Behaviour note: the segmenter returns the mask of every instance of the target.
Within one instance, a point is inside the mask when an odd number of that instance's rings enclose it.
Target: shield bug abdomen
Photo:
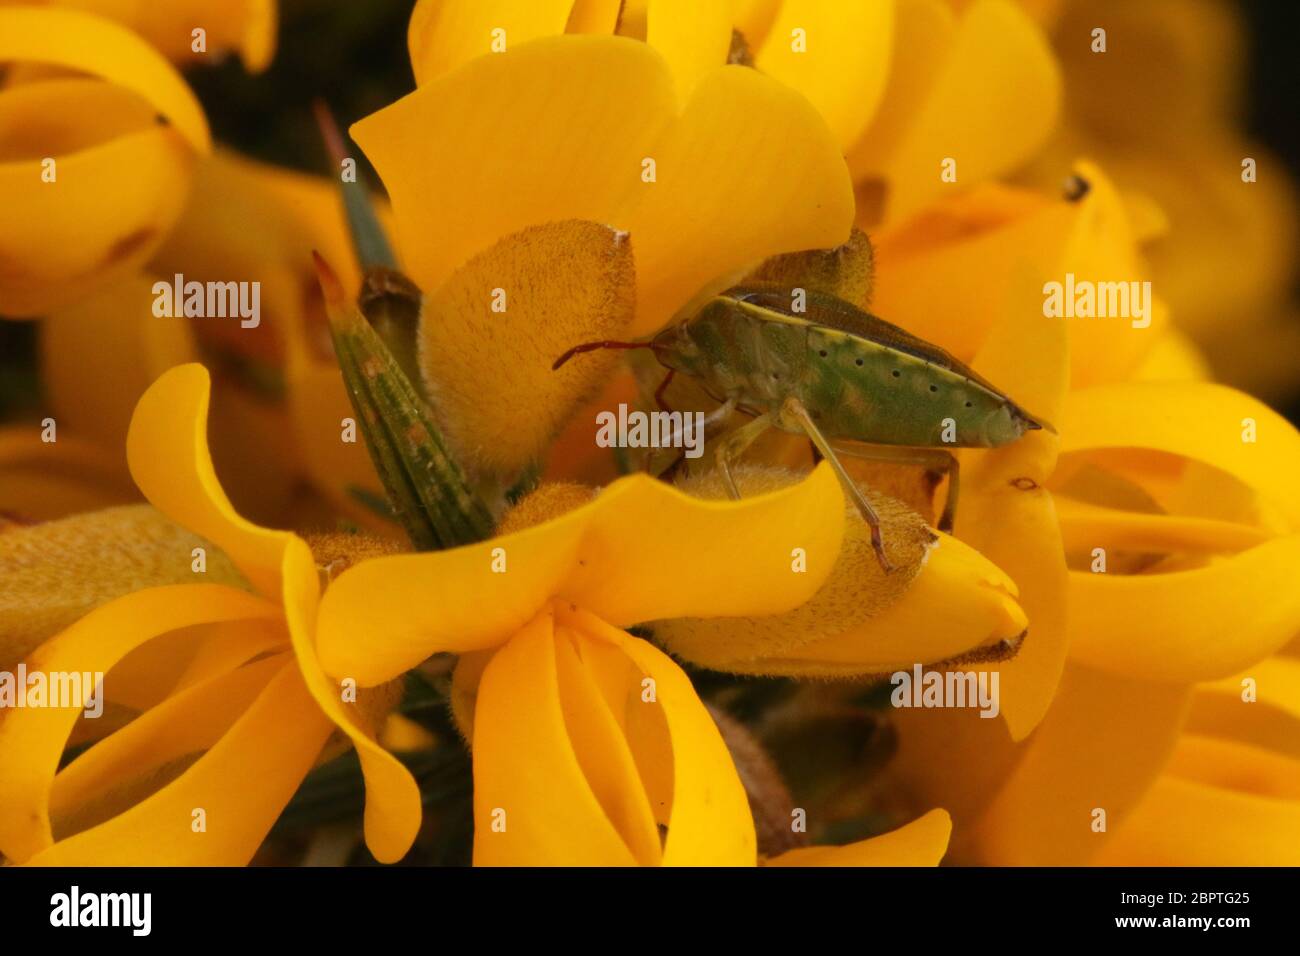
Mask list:
[[[794,312],[791,290],[768,287],[738,287],[712,299],[694,318],[661,334],[653,345],[661,363],[698,379],[717,400],[734,399],[743,408],[772,413],[777,427],[787,427],[777,413],[787,397],[800,400],[827,438],[916,447],[991,447],[1017,440],[1026,429],[1040,427],[1003,394],[948,353],[838,298],[813,292],[803,293],[804,312]]]

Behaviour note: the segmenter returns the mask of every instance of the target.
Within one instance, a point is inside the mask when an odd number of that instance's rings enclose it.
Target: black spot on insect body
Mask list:
[[[901,377],[901,370],[895,369],[891,371],[892,377],[897,378]]]

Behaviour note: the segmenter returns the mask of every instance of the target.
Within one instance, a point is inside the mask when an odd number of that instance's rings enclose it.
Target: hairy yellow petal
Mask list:
[[[213,583],[238,585],[242,579],[228,559],[204,540],[177,525],[148,505],[129,505],[24,527],[15,527],[0,534],[0,669],[18,662],[44,641],[93,609],[123,595],[149,587],[171,584]],[[195,574],[193,548],[206,549],[206,574]]]
[[[596,223],[569,220],[538,225],[506,237],[462,266],[445,285],[425,297],[420,320],[420,366],[442,428],[462,462],[489,473],[511,475],[540,456],[578,406],[592,397],[618,360],[614,351],[581,356],[557,370],[552,367],[561,354],[578,343],[623,338],[633,317],[635,288],[634,252],[626,234]]]

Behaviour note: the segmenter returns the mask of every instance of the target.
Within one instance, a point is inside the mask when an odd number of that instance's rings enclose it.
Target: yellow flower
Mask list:
[[[75,301],[92,289],[131,273],[150,255],[180,214],[196,162],[211,150],[208,127],[199,104],[174,68],[139,36],[111,21],[72,9],[0,7],[0,62],[44,64],[78,72],[74,75],[38,79],[0,89],[4,142],[0,165],[0,190],[6,198],[0,226],[0,315],[26,318]]]
[[[129,28],[175,64],[218,62],[230,50],[237,51],[246,69],[251,72],[261,72],[269,63],[275,49],[277,14],[277,0],[170,0],[166,3],[140,3],[133,0],[0,0],[0,6],[23,5],[82,11],[115,21]],[[201,49],[193,32],[203,29]]]
[[[719,730],[681,669],[651,644],[616,627],[668,616],[782,613],[808,599],[827,577],[843,533],[843,503],[833,474],[824,466],[798,485],[735,503],[703,502],[643,476],[626,477],[598,494],[573,486],[548,486],[521,504],[502,535],[476,545],[438,552],[376,558],[344,571],[327,589],[319,618],[318,649],[328,672],[354,676],[363,687],[380,684],[439,651],[461,654],[452,689],[456,713],[473,749],[476,865],[753,865],[758,853],[746,795]],[[808,849],[769,862],[817,866],[827,859],[933,865],[946,848],[947,816],[938,811],[897,832],[853,847]],[[806,549],[808,572],[792,572],[791,549]]]
[[[1014,280],[1005,301],[1022,303],[980,348],[975,367],[998,382],[1030,377],[1053,386],[1031,408],[1058,408],[1059,450],[1034,464],[1031,441],[975,456],[1017,462],[959,511],[957,533],[995,561],[1017,582],[1033,636],[1016,659],[1000,666],[1006,731],[966,714],[899,714],[900,757],[892,772],[923,799],[949,807],[955,820],[954,854],[957,860],[1017,864],[1078,864],[1090,858],[1148,790],[1175,749],[1192,684],[1226,677],[1274,653],[1300,630],[1300,605],[1288,583],[1300,561],[1300,499],[1286,476],[1300,466],[1300,433],[1256,400],[1225,387],[1192,381],[1123,381],[1123,371],[1093,369],[1101,383],[1066,393],[1065,319],[1044,320],[1032,307],[1039,283],[1030,281],[1017,300]],[[1002,497],[1014,510],[991,522],[981,494]],[[1150,330],[1112,323],[1110,338],[1147,335]],[[1037,487],[1024,496],[1011,481],[1028,476]],[[1114,350],[1123,368],[1132,366],[1123,345]],[[1050,437],[1034,435],[1041,450]]]
[[[1232,677],[1199,686],[1192,692],[1187,723],[1161,773],[1095,858],[1099,865],[1192,866],[1295,866],[1300,857],[1300,662],[1293,653],[1273,656]]]
[[[243,864],[249,860],[337,726],[357,746],[367,783],[366,838],[379,860],[394,861],[408,850],[420,821],[420,796],[408,771],[374,741],[373,715],[344,701],[339,686],[320,669],[313,643],[321,584],[308,544],[292,534],[261,529],[236,515],[216,480],[205,439],[209,379],[201,366],[188,365],[167,372],[142,398],[128,437],[128,458],[139,489],[158,510],[226,555],[248,584],[171,583],[146,567],[142,577],[159,585],[131,590],[91,611],[26,655],[27,671],[104,673],[107,699],[142,712],[60,770],[58,761],[82,708],[27,708],[11,711],[0,724],[0,851],[15,861],[42,864]],[[112,561],[121,545],[110,537],[98,561]],[[159,567],[175,566],[177,555],[162,549],[155,557]],[[22,532],[9,532],[0,548],[22,548]],[[256,787],[231,787],[230,780],[257,780]],[[75,557],[77,551],[65,549],[48,557]],[[81,606],[103,599],[92,590]],[[181,560],[198,560],[187,550]],[[213,572],[222,566],[212,554]]]
[[[945,192],[1013,170],[1035,154],[1053,128],[1061,98],[1059,69],[1042,30],[1010,0],[980,0],[957,9],[943,0],[879,0],[866,4],[831,0],[707,0],[686,4],[671,0],[642,0],[625,4],[555,0],[526,4],[502,0],[420,0],[412,15],[407,41],[417,82],[422,87],[475,58],[561,33],[617,33],[643,41],[660,53],[673,73],[679,97],[684,101],[720,64],[744,62],[803,95],[819,111],[847,162],[858,192],[858,221],[863,227],[906,218]],[[955,179],[941,179],[942,163],[952,160]]]
[[[656,330],[703,292],[723,287],[752,263],[772,253],[835,245],[848,235],[853,212],[852,193],[842,159],[827,128],[803,98],[774,80],[742,67],[717,68],[702,76],[689,99],[680,98],[666,59],[644,44],[609,36],[547,37],[495,56],[474,58],[352,127],[354,136],[377,167],[392,200],[399,248],[411,278],[425,293],[421,350],[423,370],[448,436],[466,463],[506,475],[539,456],[577,406],[597,390],[613,363],[597,359],[552,371],[553,360],[573,343],[594,338],[639,336]]]
[[[1292,300],[1297,244],[1296,190],[1280,158],[1247,136],[1240,119],[1248,50],[1242,15],[1235,5],[1217,0],[1155,0],[1137,5],[1116,0],[1062,1],[1051,33],[1065,79],[1069,108],[1063,112],[1064,121],[1035,164],[1033,178],[1054,184],[1062,165],[1083,154],[1098,160],[1130,192],[1158,205],[1164,222],[1149,249],[1152,279],[1185,331],[1196,337],[1224,381],[1279,399],[1294,385],[1300,348]],[[1105,24],[1109,40],[1105,54],[1094,53],[1088,40],[1094,27]],[[1253,160],[1253,181],[1243,181],[1246,160]]]

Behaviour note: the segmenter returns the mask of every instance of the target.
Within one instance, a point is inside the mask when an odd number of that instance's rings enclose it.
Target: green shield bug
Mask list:
[[[720,419],[739,409],[753,419],[723,437],[715,452],[719,469],[732,497],[740,497],[729,466],[767,427],[806,435],[832,467],[871,529],[873,548],[883,568],[893,570],[884,553],[877,514],[843,467],[838,454],[927,466],[949,475],[951,483],[939,529],[951,530],[957,495],[957,461],[947,449],[962,447],[995,447],[1015,441],[1027,431],[1046,427],[999,389],[945,351],[831,294],[799,290],[804,311],[795,311],[792,289],[772,284],[740,285],[712,298],[693,316],[664,330],[647,342],[602,341],[576,345],[553,363],[556,369],[577,354],[598,349],[649,348],[668,372],[655,396],[662,407],[664,391],[676,372],[693,377],[721,406],[716,416]],[[871,449],[848,450],[834,444],[837,439],[873,445]]]

